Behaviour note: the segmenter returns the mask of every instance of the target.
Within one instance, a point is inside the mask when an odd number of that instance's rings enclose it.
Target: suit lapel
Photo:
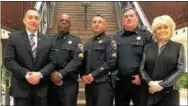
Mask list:
[[[32,58],[33,58],[32,52],[31,48],[30,43],[27,32],[24,30],[22,33],[21,38],[22,38],[25,45],[28,50],[28,51]]]

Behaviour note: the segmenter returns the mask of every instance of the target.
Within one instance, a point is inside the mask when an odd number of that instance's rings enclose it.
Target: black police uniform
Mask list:
[[[115,90],[115,100],[116,106],[126,106],[130,104],[130,101],[132,98],[133,104],[137,105],[140,104],[145,104],[146,100],[146,94],[144,97],[144,92],[141,87],[143,84],[140,86],[132,84],[133,77],[131,76],[138,74],[139,74],[139,68],[142,56],[142,53],[145,45],[152,42],[152,36],[150,32],[145,29],[142,29],[137,27],[133,32],[126,31],[123,29],[117,33],[117,34],[114,38],[114,39],[117,43],[118,48],[117,51],[117,65],[118,75],[119,81],[118,79],[117,84]],[[143,91],[143,95],[139,94]]]
[[[116,51],[116,45],[115,41],[105,35],[104,31],[103,33],[102,33],[95,37],[90,38],[86,43],[84,47],[84,62],[83,60],[84,71],[81,72],[81,76],[91,73],[94,78],[94,80],[91,84],[87,84],[85,87],[86,99],[86,106],[112,106],[113,102],[113,90],[111,84],[108,80],[108,75],[112,70],[113,72],[116,62],[116,56],[117,58]]]
[[[78,86],[78,75],[79,71],[78,69],[82,63],[83,55],[82,51],[83,47],[83,45],[81,44],[79,39],[75,36],[69,33],[62,35],[59,33],[52,37],[53,46],[52,44],[53,48],[52,50],[55,51],[53,55],[56,62],[56,64],[55,71],[59,71],[60,72],[62,76],[63,84],[60,86],[53,84],[54,83],[50,81],[48,101],[48,104],[52,106],[76,106],[77,104]]]

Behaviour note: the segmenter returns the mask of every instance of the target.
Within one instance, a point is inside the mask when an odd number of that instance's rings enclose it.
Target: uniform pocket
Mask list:
[[[143,50],[144,46],[143,40],[138,41],[132,42],[132,45],[133,53],[138,55],[142,55]]]
[[[101,60],[104,60],[105,53],[105,49],[103,45],[101,45],[93,47],[93,51],[96,55],[93,56],[97,56],[95,57]]]
[[[102,47],[94,47],[93,50],[96,51],[104,51],[104,46],[100,46]]]
[[[61,47],[60,53],[62,54],[58,54],[63,56],[63,58],[68,59],[71,57],[73,57],[74,53],[73,55],[74,49],[73,47],[62,46],[64,47]]]
[[[62,46],[61,49],[65,51],[73,51],[75,49],[72,47]]]

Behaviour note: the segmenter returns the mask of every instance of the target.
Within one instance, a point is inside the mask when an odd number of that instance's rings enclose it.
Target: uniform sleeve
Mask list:
[[[73,57],[71,61],[67,64],[63,70],[60,70],[60,74],[62,75],[62,79],[68,75],[69,74],[73,73],[77,71],[80,71],[78,70],[82,63],[83,57],[83,46],[79,40],[77,40],[75,46],[74,52],[73,53]]]
[[[85,70],[86,65],[85,67],[87,60],[86,62],[87,58],[85,52],[88,42],[88,40],[84,45],[83,54],[83,58],[81,66],[79,68],[79,72],[81,79],[82,77],[82,76],[86,75],[86,68]]]
[[[185,71],[186,66],[185,65],[184,49],[183,45],[182,44],[179,52],[179,55],[177,63],[177,70],[168,77],[161,82],[160,85],[163,87],[169,87],[175,84],[177,80],[177,79],[181,77]]]
[[[94,78],[97,78],[105,75],[109,72],[113,70],[114,70],[116,64],[117,56],[117,45],[115,41],[113,40],[112,40],[108,42],[106,48],[105,53],[106,59],[104,63],[97,69],[92,72],[91,73]]]

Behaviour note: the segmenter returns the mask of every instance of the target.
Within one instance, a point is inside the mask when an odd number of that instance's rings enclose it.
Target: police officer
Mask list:
[[[123,13],[122,23],[123,27],[123,29],[117,33],[117,34],[114,38],[116,41],[118,46],[117,55],[118,53],[117,59],[118,57],[117,63],[118,75],[119,81],[118,79],[117,84],[115,90],[115,102],[116,106],[129,106],[131,99],[133,103],[135,105],[145,105],[146,99],[145,91],[141,90],[142,89],[141,85],[142,86],[140,77],[139,72],[139,68],[142,56],[142,53],[145,45],[152,42],[152,36],[150,32],[145,29],[139,28],[138,25],[138,15],[137,11],[133,8],[126,8]],[[143,93],[143,94],[140,93],[144,92]]]
[[[105,33],[106,25],[106,21],[104,17],[100,15],[95,15],[92,20],[91,27],[94,33],[94,36],[89,39],[86,43],[84,47],[84,62],[83,60],[84,71],[81,72],[82,79],[85,84],[86,84],[85,88],[86,98],[86,106],[112,106],[113,102],[113,90],[111,85],[109,81],[108,80],[108,74],[114,69],[117,55],[116,54],[116,45],[115,41],[111,40],[111,38],[107,37]]]
[[[57,24],[58,32],[52,39],[53,43],[53,50],[55,51],[54,56],[56,63],[55,71],[51,74],[51,82],[50,80],[51,85],[48,87],[50,88],[49,93],[48,99],[48,104],[52,106],[76,106],[77,104],[78,84],[78,68],[82,63],[83,56],[82,51],[83,47],[79,39],[69,32],[70,31],[71,23],[71,18],[70,16],[66,14],[62,14],[59,19]]]

